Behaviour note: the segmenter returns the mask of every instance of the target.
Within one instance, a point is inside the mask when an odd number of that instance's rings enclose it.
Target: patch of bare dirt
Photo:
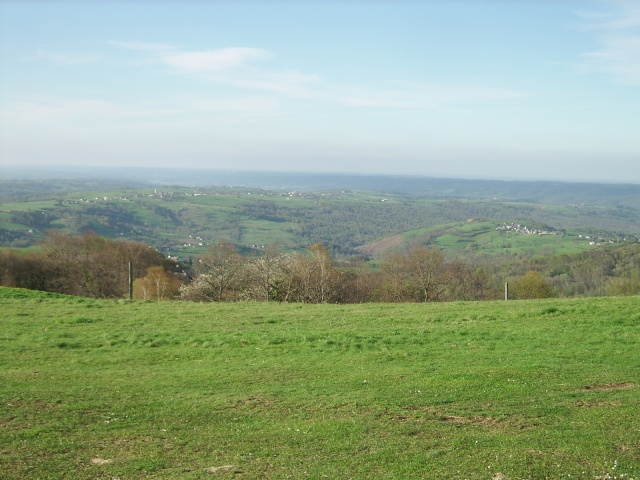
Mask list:
[[[618,406],[622,405],[622,403],[618,401],[603,402],[593,401],[578,401],[574,403],[574,405],[580,407],[605,407]]]
[[[626,383],[605,384],[585,386],[580,390],[608,390],[621,389],[630,388],[635,386],[635,384],[628,382],[624,382]]]
[[[453,416],[449,415],[445,415],[441,417],[441,420],[463,424],[472,424],[491,425],[495,425],[499,423],[499,420],[493,418],[480,416],[466,417]]]
[[[369,255],[375,255],[383,253],[389,249],[398,245],[402,243],[403,239],[402,235],[397,235],[388,237],[378,241],[361,246],[355,249]]]
[[[91,459],[91,463],[97,465],[104,465],[109,464],[113,462],[113,460],[109,459],[104,459],[96,457],[96,458]]]
[[[48,403],[42,400],[36,400],[32,403],[38,408],[45,409],[51,409],[58,408],[61,406],[56,404]]]
[[[222,465],[224,466],[215,467],[213,466],[205,469],[205,472],[213,474],[221,473],[232,469],[235,467],[232,465]]]
[[[393,413],[387,413],[388,417],[395,422],[403,422],[410,421],[418,423],[424,422],[426,418],[411,412],[427,412],[433,415],[430,419],[436,419],[447,422],[451,422],[459,424],[471,424],[487,426],[495,426],[505,421],[489,417],[478,416],[464,417],[444,414],[436,409],[428,406],[419,407],[419,408],[412,406],[404,406],[402,407],[407,413],[401,413],[397,412]]]

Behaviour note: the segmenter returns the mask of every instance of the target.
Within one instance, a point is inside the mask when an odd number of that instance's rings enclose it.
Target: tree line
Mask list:
[[[324,245],[315,242],[304,252],[286,252],[271,246],[256,256],[241,255],[232,243],[223,240],[209,247],[207,253],[193,262],[193,266],[177,264],[143,243],[109,239],[90,233],[79,236],[50,231],[37,251],[23,252],[8,250],[0,252],[0,285],[99,298],[126,298],[129,294],[129,264],[133,265],[133,296],[138,299],[153,300],[177,299],[196,301],[264,301],[318,303],[479,301],[504,298],[504,283],[509,282],[509,298],[516,299],[596,295],[631,295],[640,293],[640,245],[575,255],[564,255],[547,258],[506,258],[480,259],[476,262],[447,258],[441,250],[419,245],[391,251],[379,259],[377,266],[363,261],[336,261]]]
[[[209,248],[207,254],[195,262],[195,275],[192,281],[181,286],[180,297],[185,300],[206,301],[236,301],[245,300],[314,303],[415,302],[466,301],[494,300],[502,297],[502,287],[487,269],[458,260],[447,259],[442,250],[419,246],[393,251],[382,257],[378,268],[364,262],[336,262],[326,247],[318,243],[311,245],[306,252],[282,252],[273,247],[266,249],[260,257],[243,257],[230,242],[220,242]],[[553,289],[538,271],[530,270],[524,274],[513,277],[510,298],[545,298],[554,295]]]
[[[83,235],[69,235],[53,230],[46,235],[38,250],[25,252],[7,250],[0,252],[0,285],[61,293],[72,295],[99,298],[125,298],[129,291],[129,263],[133,266],[133,276],[141,281],[153,267],[159,268],[168,277],[172,277],[171,270],[175,265],[154,249],[140,242],[124,241],[116,241],[90,233]]]

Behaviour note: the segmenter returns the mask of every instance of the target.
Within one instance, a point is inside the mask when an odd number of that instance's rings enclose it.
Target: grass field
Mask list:
[[[243,303],[232,304],[160,303],[104,301],[0,288],[0,476],[4,479],[260,478],[533,479],[639,479],[640,469],[640,301],[638,297],[478,303],[330,305]]]

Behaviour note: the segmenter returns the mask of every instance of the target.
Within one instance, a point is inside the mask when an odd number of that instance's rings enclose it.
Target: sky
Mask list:
[[[484,179],[548,180],[640,183],[640,0],[553,0],[399,0],[232,1],[0,0],[0,166],[125,166],[246,171],[353,173]]]

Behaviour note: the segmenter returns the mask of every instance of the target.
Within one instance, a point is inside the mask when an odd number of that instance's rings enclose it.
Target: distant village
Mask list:
[[[241,195],[265,197],[285,197],[290,198],[295,197],[299,198],[312,199],[320,197],[329,197],[333,194],[329,192],[314,193],[310,192],[286,191],[277,192],[257,190],[251,191],[229,187],[221,187],[218,189],[187,191],[183,192],[177,191],[168,191],[164,192],[156,189],[153,193],[133,193],[125,195],[112,197],[102,196],[103,197],[71,199],[60,200],[56,203],[63,204],[102,203],[112,201],[127,201],[142,198],[155,198],[170,201],[185,197],[215,196],[221,194],[228,195],[232,194]]]
[[[562,235],[564,234],[554,230],[541,230],[524,225],[512,223],[504,223],[497,227],[496,230],[503,231],[512,232],[524,235]]]
[[[562,236],[566,233],[553,230],[538,229],[519,224],[511,223],[503,223],[495,229],[499,231],[511,232],[523,235],[558,235]],[[580,234],[577,238],[588,240],[590,245],[594,246],[606,244],[623,243],[630,241],[640,241],[638,238],[633,238],[629,239],[625,237],[606,238]]]

